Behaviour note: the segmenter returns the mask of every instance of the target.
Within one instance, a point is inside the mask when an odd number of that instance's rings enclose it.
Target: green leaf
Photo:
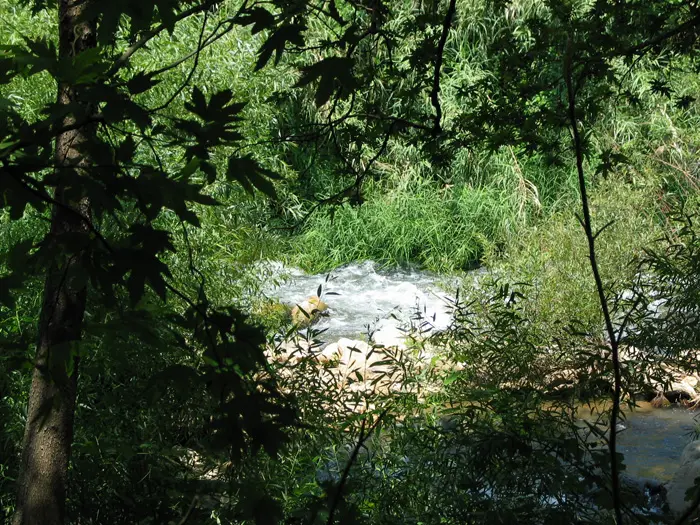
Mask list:
[[[675,100],[675,106],[679,109],[687,110],[696,101],[696,97],[689,95],[685,95]]]
[[[178,179],[187,181],[198,169],[201,161],[197,158],[192,158],[187,164],[184,168],[180,171]]]
[[[448,377],[443,380],[443,384],[446,386],[450,385],[456,381],[461,377],[461,374],[454,372],[453,371]]]
[[[304,45],[304,39],[301,33],[306,30],[306,26],[298,23],[282,25],[277,31],[273,32],[263,44],[258,52],[259,57],[255,67],[255,71],[262,69],[268,63],[274,52],[275,56],[275,65],[278,65],[281,59],[287,43],[291,43],[300,47]]]
[[[315,101],[318,108],[328,101],[337,88],[345,88],[347,94],[357,88],[357,83],[352,74],[353,64],[353,59],[346,57],[328,57],[310,66],[302,68],[302,75],[294,87],[301,87],[318,80],[318,84],[315,96]]]
[[[127,136],[117,148],[115,152],[115,159],[118,163],[122,164],[126,164],[132,161],[136,151],[136,144],[132,136]]]
[[[250,34],[254,35],[264,30],[272,28],[275,23],[275,16],[267,10],[261,7],[255,7],[248,10],[241,14],[237,19],[237,23],[242,26],[254,24]]]

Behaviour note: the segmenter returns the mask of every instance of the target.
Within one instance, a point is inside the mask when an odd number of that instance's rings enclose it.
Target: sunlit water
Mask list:
[[[318,292],[318,287],[322,286],[322,297],[329,307],[329,315],[313,327],[325,331],[320,338],[327,342],[337,341],[341,337],[366,338],[369,330],[394,336],[402,334],[399,330],[411,325],[416,326],[427,320],[434,330],[446,329],[451,321],[448,290],[454,291],[457,287],[457,279],[446,279],[430,273],[413,269],[400,269],[382,270],[372,261],[343,266],[327,274],[309,275],[300,270],[274,263],[271,269],[279,284],[270,284],[266,290],[267,295],[291,306]],[[626,428],[619,435],[618,448],[625,456],[626,472],[632,476],[653,478],[663,481],[669,480],[677,469],[683,448],[693,437],[696,425],[694,413],[682,408],[655,409],[643,403],[622,422]]]
[[[696,423],[695,417],[696,413],[681,407],[659,409],[653,408],[647,403],[641,403],[639,408],[629,414],[623,424],[627,428],[619,434],[619,449],[624,455],[628,473],[634,476],[653,478],[662,481],[669,480],[677,469],[683,448],[694,438]]]
[[[286,282],[266,290],[267,295],[291,306],[318,292],[318,287],[322,285],[322,297],[329,307],[328,316],[323,318],[313,328],[326,330],[322,337],[326,341],[334,341],[342,337],[357,338],[368,335],[368,331],[395,332],[400,328],[421,324],[420,318],[428,322],[437,330],[445,329],[451,322],[448,299],[449,295],[437,284],[442,283],[456,290],[456,283],[450,283],[431,273],[410,269],[381,270],[373,261],[343,266],[327,274],[308,275],[297,269],[280,267],[279,274],[286,276]]]

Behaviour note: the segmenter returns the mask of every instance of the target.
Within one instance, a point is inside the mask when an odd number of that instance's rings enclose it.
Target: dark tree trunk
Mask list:
[[[58,204],[53,207],[50,233],[47,239],[50,245],[59,249],[46,277],[34,369],[28,406],[19,477],[17,481],[17,506],[12,525],[61,525],[65,517],[66,483],[72,438],[77,382],[77,358],[64,356],[81,338],[86,298],[86,289],[81,260],[84,254],[79,246],[89,241],[90,202],[74,182],[58,183],[54,197]],[[66,58],[95,46],[95,23],[78,20],[87,0],[59,0],[59,53]],[[87,125],[58,135],[55,146],[55,162],[62,174],[81,175],[88,161],[79,151],[80,146],[96,139],[95,125]],[[64,105],[79,100],[79,94],[71,85],[59,85],[57,103]],[[75,117],[67,117],[64,126],[75,125]],[[70,237],[73,241],[69,250],[62,241]],[[82,237],[86,241],[76,248],[73,242]],[[84,105],[87,115],[92,109]],[[75,180],[74,176],[63,180]]]

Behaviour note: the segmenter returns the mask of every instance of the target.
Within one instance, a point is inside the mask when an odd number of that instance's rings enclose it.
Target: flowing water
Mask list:
[[[430,273],[411,269],[394,269],[387,271],[382,270],[374,263],[370,261],[341,267],[327,274],[308,275],[300,270],[292,268],[281,268],[279,272],[287,275],[287,281],[267,291],[268,295],[288,304],[293,305],[318,292],[318,287],[322,286],[321,296],[329,308],[328,315],[313,327],[326,330],[321,338],[330,342],[342,337],[355,338],[365,337],[371,331],[395,334],[399,328],[420,324],[419,316],[438,330],[446,328],[451,320],[448,303],[448,296],[438,284],[444,280]]]
[[[450,325],[449,296],[444,289],[457,290],[457,279],[445,279],[433,274],[415,269],[383,270],[371,261],[343,266],[327,274],[308,275],[300,270],[277,265],[274,270],[280,284],[267,289],[266,294],[290,305],[294,305],[317,293],[320,285],[322,297],[329,307],[329,314],[314,327],[325,331],[321,338],[327,342],[337,341],[341,337],[366,338],[369,330],[395,338],[401,335],[400,329],[412,325],[416,326],[426,319],[435,330],[445,329]],[[637,409],[629,413],[623,424],[626,428],[619,435],[619,449],[625,456],[626,472],[632,476],[653,478],[663,481],[670,479],[677,468],[683,448],[693,437],[696,425],[694,413],[682,408],[655,409],[643,402]]]
[[[659,409],[651,407],[650,403],[639,403],[639,407],[627,415],[627,419],[622,424],[626,427],[619,435],[619,449],[624,455],[628,473],[634,476],[652,478],[662,481],[669,480],[677,469],[683,448],[693,439],[697,423],[695,419],[696,413],[681,407]]]

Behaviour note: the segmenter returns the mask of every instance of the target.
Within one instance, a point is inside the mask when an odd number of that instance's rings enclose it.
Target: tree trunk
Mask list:
[[[81,261],[84,249],[74,247],[75,238],[84,238],[85,243],[77,243],[86,247],[89,237],[90,206],[88,200],[75,183],[59,182],[53,195],[57,204],[53,207],[50,233],[47,238],[49,245],[59,249],[46,276],[37,347],[27,414],[19,476],[17,482],[17,505],[12,525],[61,525],[65,517],[66,483],[72,438],[77,382],[77,359],[70,351],[81,337],[87,291]],[[73,56],[95,45],[95,24],[77,19],[88,3],[84,0],[59,0],[59,53],[64,57]],[[56,140],[54,161],[63,174],[80,174],[89,162],[79,150],[80,146],[96,139],[95,125],[87,125],[58,135]],[[66,105],[79,99],[79,94],[72,85],[58,85],[58,105]],[[69,126],[75,124],[75,118],[69,115],[62,124]],[[72,241],[70,249],[61,241],[70,237]],[[74,181],[76,177],[67,177],[66,181]]]

